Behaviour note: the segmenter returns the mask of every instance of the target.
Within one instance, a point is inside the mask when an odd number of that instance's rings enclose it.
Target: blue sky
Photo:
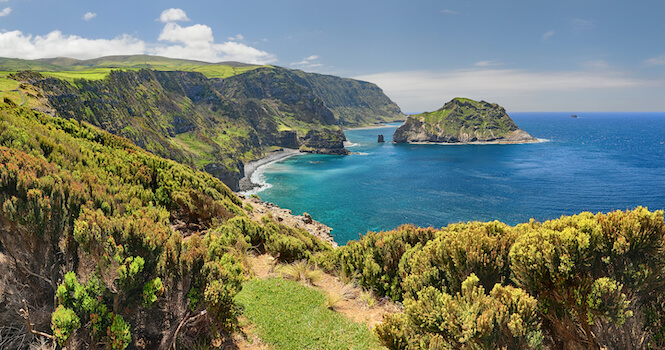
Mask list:
[[[361,79],[377,83],[406,113],[437,109],[453,97],[462,96],[499,103],[511,111],[665,111],[665,1],[591,0],[465,0],[421,1],[367,0],[307,1],[292,0],[202,1],[124,1],[0,0],[0,57],[34,58],[63,56],[83,59],[115,54],[150,54],[215,62],[231,60],[253,63],[266,63],[308,71]]]

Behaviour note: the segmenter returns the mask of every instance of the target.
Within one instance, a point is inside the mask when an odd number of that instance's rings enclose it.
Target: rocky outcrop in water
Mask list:
[[[518,127],[508,115],[503,107],[483,101],[480,102],[462,98],[455,98],[436,111],[409,116],[405,122],[394,132],[393,141],[399,143],[517,143],[534,142],[538,140]]]

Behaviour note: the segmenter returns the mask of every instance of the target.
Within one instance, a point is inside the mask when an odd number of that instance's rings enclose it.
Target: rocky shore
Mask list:
[[[291,227],[304,229],[311,234],[323,241],[331,244],[334,249],[338,247],[331,234],[332,228],[325,225],[312,219],[310,215],[306,213],[302,215],[293,215],[291,210],[281,208],[272,203],[265,203],[258,198],[245,193],[237,193],[238,197],[245,203],[251,205],[253,209],[251,216],[255,220],[259,222],[264,215],[269,214],[276,220],[281,223]],[[252,181],[252,175],[261,168],[275,162],[303,153],[296,149],[284,149],[270,153],[265,157],[258,160],[247,163],[244,168],[245,175],[240,181],[240,191],[249,191],[261,185]]]
[[[302,215],[293,215],[291,210],[281,208],[272,203],[266,203],[255,197],[239,195],[243,202],[252,206],[253,210],[250,216],[255,220],[259,222],[264,215],[269,214],[278,222],[288,226],[305,230],[322,241],[330,243],[333,248],[337,248],[338,244],[334,240],[331,234],[332,228],[325,225],[312,219],[310,215],[306,213]]]

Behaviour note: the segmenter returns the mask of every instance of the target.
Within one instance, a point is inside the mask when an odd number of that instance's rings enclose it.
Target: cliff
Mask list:
[[[237,64],[223,66],[141,56],[129,56],[83,61],[58,59],[34,61],[4,60],[17,67],[61,69],[55,73],[18,72],[11,77],[20,82],[25,95],[39,99],[40,110],[59,116],[89,123],[131,140],[139,146],[153,153],[211,173],[236,191],[246,162],[262,157],[265,153],[282,147],[297,148],[309,152],[328,154],[346,154],[342,126],[358,126],[397,119],[403,116],[397,106],[385,96],[379,88],[370,83],[268,66],[259,67]],[[81,66],[98,70],[103,63],[106,67],[128,66],[134,70],[111,70],[96,79],[79,79]],[[182,68],[190,71],[170,71],[136,68],[148,65],[165,69],[169,67]],[[140,63],[152,59],[151,64]]]
[[[394,132],[393,141],[397,143],[423,142],[440,143],[515,143],[534,142],[538,140],[518,127],[508,115],[503,107],[483,101],[479,102],[462,98],[455,98],[436,111],[411,116]]]

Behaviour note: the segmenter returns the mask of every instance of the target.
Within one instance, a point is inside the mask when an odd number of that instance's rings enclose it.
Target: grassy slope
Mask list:
[[[254,279],[245,283],[242,290],[237,296],[236,301],[243,306],[246,317],[256,325],[263,340],[278,349],[377,349],[381,348],[376,338],[365,325],[355,323],[347,319],[342,315],[328,309],[324,306],[324,297],[321,292],[303,285],[297,282],[275,278],[263,280]]]
[[[89,60],[79,60],[62,58],[34,60],[28,60],[0,58],[0,69],[10,72],[14,72],[22,70],[31,70],[40,72],[46,75],[70,81],[77,79],[99,80],[105,78],[112,69],[126,69],[135,70],[148,68],[163,71],[182,71],[199,72],[210,78],[225,78],[239,74],[261,67],[260,65],[247,65],[234,62],[210,63],[197,61],[174,59],[154,56],[138,55],[136,56],[112,56]]]

